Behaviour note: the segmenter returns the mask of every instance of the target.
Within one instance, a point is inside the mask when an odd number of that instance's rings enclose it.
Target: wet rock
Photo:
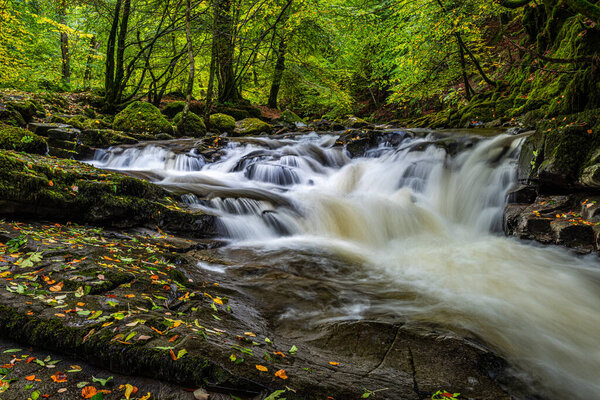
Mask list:
[[[346,128],[353,129],[374,129],[374,125],[364,120],[354,116],[350,116],[349,118],[345,119],[342,123]]]
[[[38,154],[45,154],[47,151],[47,143],[45,139],[31,132],[21,128],[7,125],[0,124],[0,149],[20,151]]]
[[[71,128],[54,128],[47,131],[46,135],[48,139],[57,140],[72,140],[77,138],[81,132],[79,129]]]
[[[67,124],[53,123],[29,123],[28,128],[36,134],[40,136],[48,136],[48,131],[54,129],[68,129],[73,127]]]
[[[134,144],[138,143],[138,140],[122,132],[107,130],[87,129],[80,133],[78,137],[80,142],[88,146],[95,147],[106,147],[124,144]]]
[[[559,220],[553,222],[551,225],[556,244],[564,245],[568,247],[589,247],[590,251],[594,249],[595,239],[595,234],[592,226],[566,220]]]
[[[537,195],[537,191],[535,187],[522,185],[515,189],[511,190],[508,194],[508,198],[507,200],[509,204],[529,204],[533,203],[536,199]]]

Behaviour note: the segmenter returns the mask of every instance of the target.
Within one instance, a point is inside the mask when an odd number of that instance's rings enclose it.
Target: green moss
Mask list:
[[[203,120],[198,116],[190,111],[185,119],[183,117],[183,112],[177,114],[173,120],[173,122],[176,126],[176,131],[179,136],[201,137],[205,135],[206,131],[206,127]]]
[[[78,115],[66,120],[66,124],[67,124],[81,130],[92,129],[102,129],[110,127],[110,125],[107,125],[103,120],[99,119],[91,119],[83,115]]]
[[[154,134],[165,133],[169,134],[173,133],[173,128],[167,119],[161,114],[160,110],[150,103],[142,102],[134,102],[118,114],[114,119],[113,128],[120,131]]]
[[[30,101],[26,100],[27,101],[15,101],[7,102],[7,108],[17,112],[21,114],[25,121],[30,122],[37,113],[36,107],[34,103]]]
[[[267,123],[259,119],[255,118],[248,118],[243,120],[238,123],[238,127],[235,132],[240,135],[255,135],[263,133],[271,134],[273,127]]]
[[[185,106],[185,102],[183,101],[173,101],[175,102],[170,102],[162,109],[162,113],[168,117],[168,118],[172,119],[178,114],[184,110]]]
[[[6,109],[4,110],[0,110],[0,123],[17,127],[25,126],[26,122],[20,113],[16,111]]]
[[[110,130],[89,129],[82,131],[79,135],[79,141],[85,145],[93,147],[107,147],[122,144],[134,144],[138,142],[136,139],[121,132]]]
[[[229,133],[233,132],[236,126],[235,119],[231,116],[221,113],[217,113],[219,114],[214,114],[210,116],[210,126],[220,132],[229,132]]]
[[[20,128],[6,125],[0,125],[0,149],[12,150],[40,154],[45,154],[47,151],[47,144],[46,140],[31,132]]]
[[[280,119],[285,122],[290,124],[301,123],[303,122],[301,118],[296,114],[290,110],[286,109],[282,114]]]

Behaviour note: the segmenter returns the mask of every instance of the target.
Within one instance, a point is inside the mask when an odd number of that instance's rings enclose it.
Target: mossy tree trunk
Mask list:
[[[218,84],[218,96],[219,102],[224,103],[230,102],[235,103],[241,98],[237,88],[236,79],[234,71],[234,52],[235,48],[234,27],[234,23],[232,9],[232,0],[216,0],[215,5],[215,29],[213,33],[213,46],[217,49],[213,54],[213,58],[215,59],[216,73]]]
[[[192,43],[191,26],[191,0],[186,0],[186,14],[185,18],[187,46],[188,55],[189,63],[189,70],[188,83],[186,95],[186,101],[185,106],[183,112],[183,119],[185,120],[189,112],[190,104],[191,103],[195,76],[195,61]]]
[[[67,33],[61,28],[60,39],[61,46],[62,64],[62,80],[66,85],[70,85],[71,75],[70,56],[69,41],[69,37]],[[67,8],[67,4],[65,0],[63,0],[60,5],[59,16],[59,21],[61,25],[66,26],[67,23],[66,18]]]
[[[277,58],[274,71],[273,79],[272,83],[268,102],[268,106],[276,109],[278,104],[277,100],[285,68],[285,59],[286,55],[287,47],[286,39],[284,33],[282,33],[277,54]]]

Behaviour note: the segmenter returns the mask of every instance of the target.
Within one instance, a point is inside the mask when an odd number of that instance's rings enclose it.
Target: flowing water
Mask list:
[[[194,151],[178,155],[154,145],[141,149],[119,149],[98,153],[94,164],[100,167],[142,172],[167,188],[183,193],[188,204],[218,214],[223,235],[230,239],[229,257],[272,266],[310,279],[314,284],[299,287],[276,280],[255,282],[285,306],[277,318],[310,324],[335,319],[373,319],[426,321],[476,336],[538,381],[549,398],[600,399],[600,267],[595,258],[575,257],[563,249],[537,246],[502,236],[501,225],[507,191],[514,185],[515,161],[522,138],[506,135],[474,141],[455,139],[455,143],[472,143],[449,150],[447,137],[399,132],[389,135],[395,139],[367,152],[364,157],[351,159],[342,148],[334,147],[335,136],[307,135],[288,140],[258,139],[230,144],[218,162],[208,163]],[[207,265],[203,267],[227,273],[226,269]]]

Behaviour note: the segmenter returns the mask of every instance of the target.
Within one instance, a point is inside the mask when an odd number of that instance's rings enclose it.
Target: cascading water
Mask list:
[[[384,143],[361,158],[350,159],[341,148],[333,147],[335,137],[310,135],[293,140],[258,139],[230,145],[218,163],[164,162],[194,155],[177,155],[155,148],[133,151],[114,150],[97,155],[96,166],[150,172],[159,184],[182,193],[191,205],[218,214],[223,234],[232,240],[231,247],[254,250],[254,257],[267,259],[279,251],[316,254],[326,261],[304,266],[316,280],[321,267],[325,280],[350,282],[371,297],[337,307],[335,318],[357,318],[387,315],[426,321],[474,334],[527,372],[547,390],[547,396],[585,399],[600,398],[600,271],[596,259],[576,257],[559,248],[533,246],[499,234],[506,194],[514,183],[514,163],[521,139],[506,134],[480,141],[474,146],[449,152],[446,138],[439,140],[434,136],[413,137],[405,132],[398,132],[402,137],[397,146]],[[344,260],[355,268],[337,276],[326,273],[328,257]],[[302,311],[288,308],[281,318],[303,318]],[[304,317],[325,319],[323,313],[307,312]]]

